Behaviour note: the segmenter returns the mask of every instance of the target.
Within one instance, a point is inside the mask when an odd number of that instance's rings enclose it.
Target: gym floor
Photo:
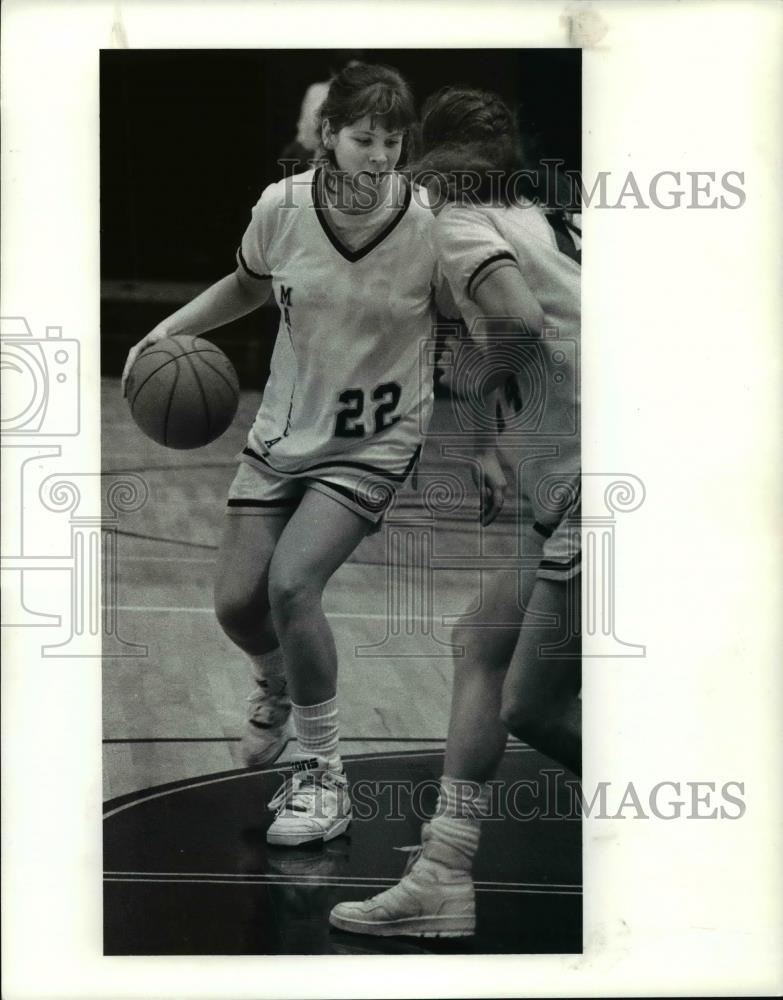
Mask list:
[[[503,788],[549,787],[547,809],[526,809],[530,798],[506,803],[500,819],[486,821],[476,865],[478,924],[476,937],[450,940],[363,937],[330,931],[326,915],[337,900],[367,896],[397,881],[406,861],[397,848],[418,843],[421,818],[433,808],[447,726],[452,671],[449,621],[477,602],[481,580],[475,557],[484,551],[465,465],[442,459],[437,448],[425,448],[417,487],[408,484],[384,530],[367,538],[332,579],[325,594],[325,609],[334,629],[340,662],[339,700],[342,750],[350,783],[384,791],[354,821],[348,833],[322,847],[287,850],[268,848],[263,834],[272,817],[264,805],[284,777],[294,749],[292,740],[274,767],[264,771],[243,769],[238,750],[250,680],[244,658],[221,633],[211,608],[212,574],[227,489],[261,394],[243,391],[234,425],[217,442],[195,451],[175,452],[150,443],[133,424],[116,378],[102,384],[102,453],[105,478],[141,477],[149,496],[138,509],[118,516],[116,574],[117,640],[104,660],[104,949],[107,954],[238,954],[460,952],[493,953],[571,953],[581,951],[581,823],[574,816],[570,783],[546,782],[556,764],[524,745],[511,740],[498,779]],[[438,401],[432,431],[450,432],[448,405]],[[427,488],[442,512],[435,518],[420,500]],[[499,536],[495,543],[508,551],[515,539]]]

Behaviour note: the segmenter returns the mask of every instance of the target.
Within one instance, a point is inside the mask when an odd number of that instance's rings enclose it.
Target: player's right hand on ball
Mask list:
[[[123,370],[121,382],[123,397],[127,396],[127,383],[130,372],[139,354],[150,346],[167,337],[166,331],[156,326],[153,330],[144,337],[135,345],[130,350]]]

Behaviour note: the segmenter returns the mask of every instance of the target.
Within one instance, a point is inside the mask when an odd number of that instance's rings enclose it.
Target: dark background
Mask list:
[[[445,84],[463,84],[496,91],[517,111],[529,160],[561,158],[567,170],[581,168],[581,51],[572,49],[486,50],[139,50],[102,52],[100,82],[102,341],[102,371],[119,375],[128,348],[155,324],[204,287],[235,269],[235,251],[263,187],[283,176],[276,159],[294,138],[302,99],[309,84],[327,79],[353,58],[393,65],[410,81],[418,103]],[[274,305],[230,325],[220,334],[220,344],[239,368],[243,386],[262,385],[276,325]]]

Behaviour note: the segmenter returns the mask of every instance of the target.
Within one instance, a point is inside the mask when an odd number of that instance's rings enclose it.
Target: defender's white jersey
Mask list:
[[[394,480],[409,470],[432,408],[432,370],[420,345],[431,336],[436,260],[433,231],[435,218],[397,174],[401,200],[376,237],[359,249],[350,249],[330,225],[321,190],[320,167],[269,185],[255,207],[237,255],[240,264],[253,278],[271,278],[274,297],[280,310],[280,323],[262,404],[249,436],[245,457],[285,475],[302,475],[317,469],[319,476],[346,466],[384,473]]]
[[[558,523],[564,511],[579,494],[580,455],[579,398],[580,300],[580,266],[561,248],[563,241],[538,207],[528,204],[507,207],[446,205],[437,217],[436,238],[441,265],[470,332],[480,341],[483,316],[473,296],[476,288],[496,267],[513,266],[518,269],[544,312],[543,336],[511,337],[508,343],[493,344],[501,365],[518,368],[520,373],[506,383],[501,418],[506,433],[500,438],[501,448],[518,467],[522,488],[532,501],[537,522],[550,526]],[[487,349],[493,350],[492,334]]]

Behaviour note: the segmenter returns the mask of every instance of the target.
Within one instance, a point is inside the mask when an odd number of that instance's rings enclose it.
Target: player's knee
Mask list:
[[[273,566],[269,582],[269,596],[272,609],[276,616],[285,620],[320,604],[322,588],[316,579],[303,573],[280,566]]]
[[[231,638],[236,640],[248,637],[258,631],[260,621],[263,616],[261,609],[244,595],[235,591],[230,591],[217,588],[215,592],[214,606],[217,619],[224,632]]]
[[[455,656],[455,665],[457,669],[474,670],[490,670],[505,669],[509,663],[490,638],[486,630],[480,628],[461,625],[457,624],[453,629],[451,642],[461,653]]]
[[[502,701],[500,714],[501,722],[512,735],[529,744],[536,745],[549,726],[549,707],[532,700],[526,700],[522,701],[504,696]]]

